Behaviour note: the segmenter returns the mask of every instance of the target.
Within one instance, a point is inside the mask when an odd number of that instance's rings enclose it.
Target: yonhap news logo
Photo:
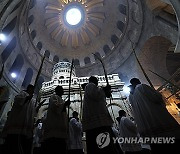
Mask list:
[[[126,143],[124,144],[174,144],[175,142],[175,137],[118,137],[114,138],[113,136],[114,145],[116,143],[122,144]]]
[[[102,149],[103,148],[107,147],[110,143],[110,134],[107,132],[106,132],[99,134],[96,138],[96,142],[98,146],[98,148]]]

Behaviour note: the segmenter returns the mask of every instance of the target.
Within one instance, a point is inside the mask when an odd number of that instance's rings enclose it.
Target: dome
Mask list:
[[[133,53],[134,48],[138,58],[149,77],[156,86],[163,82],[151,73],[150,74],[149,69],[168,78],[175,73],[180,66],[178,61],[180,48],[179,41],[179,8],[178,2],[169,2],[161,0],[148,0],[142,1],[134,0],[130,3],[129,0],[50,0],[32,0],[28,1],[14,0],[8,4],[6,0],[1,3],[0,39],[1,63],[5,64],[4,79],[17,91],[26,87],[29,83],[33,84],[40,68],[43,55],[46,57],[44,61],[40,77],[38,80],[39,86],[45,81],[49,81],[53,74],[53,68],[56,63],[60,62],[71,62],[74,58],[75,72],[76,76],[104,75],[103,67],[97,58],[101,58],[106,69],[107,74],[117,73],[123,82],[129,85],[129,80],[133,77],[140,77],[143,81],[148,83],[141,71]],[[11,73],[16,74],[15,78],[12,77]]]
[[[48,0],[44,1],[36,1],[31,3],[32,9],[30,6],[27,16],[30,23],[27,24],[28,28],[22,36],[21,41],[27,40],[26,44],[30,44],[37,49],[40,54],[48,54],[47,58],[49,63],[53,62],[55,56],[62,61],[70,61],[75,58],[75,64],[79,69],[89,67],[93,67],[98,63],[97,58],[92,54],[95,54],[104,60],[111,56],[117,60],[117,62],[121,62],[122,56],[119,52],[117,56],[114,56],[114,52],[118,46],[119,49],[121,42],[123,45],[123,40],[126,41],[127,37],[131,37],[132,41],[138,38],[140,34],[143,20],[142,19],[142,9],[141,5],[132,5],[127,3],[127,1],[121,1],[113,0],[109,1],[105,0],[101,1],[87,0],[72,1],[60,0]],[[80,17],[78,24],[74,25],[69,24],[67,20],[67,14],[69,21],[71,17],[67,12],[72,9],[78,10]],[[135,19],[139,24],[138,26],[134,25],[134,30],[128,30],[128,25],[133,24],[128,18],[130,12],[129,7],[132,7],[132,9],[138,10]],[[127,49],[126,53],[122,53],[126,59],[130,53]],[[74,17],[72,13],[72,19],[78,19],[78,17]],[[21,22],[20,26],[23,29],[24,24]],[[30,42],[26,38],[30,36]],[[22,20],[23,22],[23,15]]]
[[[76,92],[80,94],[79,82],[83,84],[88,82],[88,78],[93,75],[98,77],[100,86],[105,86],[107,83],[104,76],[107,73],[109,83],[113,86],[115,92],[119,93],[125,87],[130,85],[130,79],[135,77],[140,79],[142,83],[148,84],[152,83],[154,88],[161,91],[168,100],[170,112],[177,119],[179,119],[177,112],[179,100],[180,97],[175,87],[170,83],[164,82],[168,79],[175,85],[180,85],[180,24],[180,0],[27,0],[0,0],[0,66],[0,81],[2,86],[8,87],[9,91],[9,99],[6,105],[0,104],[2,122],[6,118],[7,112],[11,110],[15,96],[22,90],[26,89],[29,84],[35,85],[36,88],[34,97],[38,96],[37,99],[41,98],[40,89],[43,87],[49,97],[57,85],[64,85],[68,94],[69,81],[72,60],[74,60],[74,65],[72,73],[73,81],[71,86],[74,85]],[[113,101],[113,103],[122,97],[118,94]],[[122,98],[122,102],[126,99],[128,95]],[[103,64],[98,59],[102,60]]]

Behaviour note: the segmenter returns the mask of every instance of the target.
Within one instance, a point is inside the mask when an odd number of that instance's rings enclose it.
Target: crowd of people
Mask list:
[[[8,112],[8,117],[2,132],[2,136],[4,139],[3,154],[39,154],[43,153],[52,154],[129,154],[133,153],[136,154],[157,154],[162,153],[163,149],[167,153],[178,153],[178,145],[180,145],[180,127],[178,123],[167,110],[162,95],[154,89],[145,84],[141,84],[140,80],[136,78],[131,79],[129,101],[132,107],[132,112],[133,118],[126,116],[126,113],[123,109],[118,112],[119,115],[116,119],[118,123],[118,127],[114,127],[114,122],[108,110],[106,99],[111,97],[111,86],[101,87],[98,86],[98,78],[91,76],[88,83],[84,86],[84,95],[83,104],[82,121],[80,121],[78,112],[74,111],[69,119],[66,108],[70,106],[70,101],[65,101],[61,98],[64,93],[62,85],[55,88],[55,93],[50,97],[47,112],[42,119],[34,120],[37,114],[40,106],[36,107],[34,97],[33,99],[34,89],[34,85],[28,85],[27,89],[19,93],[14,99],[14,103],[12,109]],[[174,139],[172,143],[153,143],[149,140],[154,137],[167,138]],[[134,139],[147,138],[149,139],[147,143],[133,142],[118,142],[118,139],[125,139],[127,138]],[[85,134],[86,141],[86,145],[85,147],[82,141],[83,134]]]

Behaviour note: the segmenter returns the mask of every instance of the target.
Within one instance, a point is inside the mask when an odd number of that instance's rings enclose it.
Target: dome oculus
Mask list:
[[[81,22],[82,18],[82,14],[79,8],[76,7],[72,7],[68,9],[65,14],[65,19],[68,24],[72,26],[76,26],[77,25]]]

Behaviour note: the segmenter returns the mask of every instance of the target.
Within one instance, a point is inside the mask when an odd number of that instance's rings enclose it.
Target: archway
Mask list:
[[[166,59],[167,53],[169,49],[172,44],[170,41],[163,37],[159,36],[155,36],[153,37],[152,37],[148,40],[145,43],[139,55],[138,56],[141,63],[145,70],[152,82],[154,86],[160,86],[164,81],[149,71],[150,70],[157,73],[165,78],[169,78],[170,76],[167,70],[166,63]],[[142,75],[142,71],[140,71],[141,73],[140,78],[144,79],[145,82],[146,80],[143,74]],[[138,66],[139,70],[141,69]]]

